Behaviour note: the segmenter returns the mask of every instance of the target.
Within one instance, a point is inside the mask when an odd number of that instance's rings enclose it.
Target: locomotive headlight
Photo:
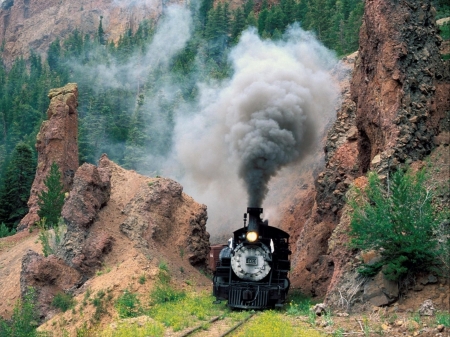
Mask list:
[[[249,242],[253,242],[257,240],[258,236],[257,232],[253,231],[249,231],[248,233],[247,231],[246,238]]]

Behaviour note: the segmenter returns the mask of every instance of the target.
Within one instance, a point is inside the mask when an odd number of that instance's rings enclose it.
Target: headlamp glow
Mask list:
[[[253,231],[249,231],[251,232],[247,232],[246,237],[246,238],[249,242],[253,242],[257,240],[258,236],[257,232]]]

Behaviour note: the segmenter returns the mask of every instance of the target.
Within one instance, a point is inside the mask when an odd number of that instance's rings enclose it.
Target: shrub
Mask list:
[[[185,297],[186,295],[185,291],[181,290],[177,290],[167,284],[158,284],[153,290],[150,295],[151,300],[153,305],[154,304],[158,304],[168,302],[172,302],[177,301]]]
[[[10,229],[2,222],[0,226],[0,238],[1,238],[13,235],[15,234],[15,230],[14,229]]]
[[[313,304],[310,298],[297,291],[298,292],[294,291],[289,295],[289,305],[286,310],[286,314],[293,316],[297,316],[299,315],[306,316],[310,313],[310,308]]]
[[[65,188],[61,182],[61,174],[58,165],[54,162],[53,162],[48,175],[44,181],[47,191],[41,191],[38,195],[38,204],[40,208],[38,211],[39,218],[47,217],[47,224],[51,227],[58,225],[58,220],[61,215],[61,212],[64,202],[65,195],[63,189]]]
[[[368,276],[376,273],[382,268],[387,279],[395,281],[405,277],[409,272],[422,271],[435,271],[438,263],[438,256],[443,252],[440,252],[438,242],[435,234],[441,221],[435,216],[432,204],[432,192],[425,185],[425,170],[413,174],[409,172],[397,171],[393,176],[387,187],[382,184],[375,173],[370,173],[368,177],[368,187],[363,191],[357,190],[354,198],[349,203],[353,210],[351,217],[351,224],[352,246],[364,250],[377,250],[381,255],[381,261],[371,266],[365,265],[358,271]]]
[[[136,317],[140,314],[142,310],[140,304],[140,302],[136,294],[132,293],[125,289],[123,294],[117,299],[115,306],[118,312],[120,318],[125,318]]]
[[[14,307],[12,316],[9,321],[5,321],[0,316],[0,336],[5,337],[32,337],[37,336],[36,328],[38,325],[38,315],[35,309],[35,293],[34,289],[29,287],[24,299],[17,301]]]
[[[63,293],[60,293],[56,294],[52,301],[52,305],[57,308],[64,312],[74,307],[75,305],[75,301],[72,297],[71,295]]]

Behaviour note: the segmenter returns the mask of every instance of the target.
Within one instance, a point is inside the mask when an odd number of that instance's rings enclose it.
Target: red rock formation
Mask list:
[[[48,174],[53,161],[59,166],[62,175],[62,180],[65,191],[69,191],[72,185],[73,176],[79,165],[78,158],[78,120],[77,103],[78,92],[77,85],[72,83],[60,88],[50,90],[49,94],[50,102],[47,112],[47,120],[43,122],[37,137],[36,147],[38,155],[38,162],[35,179],[32,186],[28,203],[29,213],[24,217],[20,223],[19,228],[25,228],[32,225],[39,220],[37,203],[38,195],[44,188],[44,181]]]
[[[445,65],[440,56],[439,49],[442,40],[438,37],[434,15],[435,11],[431,6],[431,0],[416,2],[368,1],[366,5],[363,23],[360,33],[360,55],[353,78],[352,89],[352,96],[357,105],[356,119],[360,137],[358,141],[359,151],[359,163],[362,174],[370,169],[386,173],[388,166],[394,167],[408,160],[419,160],[429,154],[434,145],[433,137],[448,129],[448,122],[444,118],[450,109],[450,83],[449,64]]]
[[[111,184],[111,173],[107,166],[110,160],[104,154],[99,162],[99,167],[86,163],[81,166],[75,174],[73,182],[73,187],[63,207],[61,214],[67,226],[67,232],[57,254],[60,257],[69,265],[82,272],[84,276],[90,276],[101,264],[104,255],[111,250],[113,239],[106,231],[91,233],[90,228],[93,223],[97,218],[98,213],[101,209],[110,200]]]
[[[160,178],[155,181],[141,185],[137,193],[124,209],[124,213],[127,217],[120,227],[122,232],[135,242],[136,246],[145,250],[161,245],[166,247],[170,245],[172,252],[176,254],[182,251],[187,257],[192,266],[206,267],[209,253],[209,235],[206,231],[206,223],[207,217],[206,206],[196,204],[193,199],[182,193],[182,185],[170,179]]]
[[[315,203],[312,211],[298,204],[301,213],[311,213],[311,217],[299,226],[298,240],[294,248],[292,282],[294,287],[299,287],[305,292],[322,297],[333,292],[341,281],[343,275],[349,271],[353,262],[352,252],[342,244],[348,242],[348,231],[349,219],[342,217],[346,193],[350,185],[369,170],[374,170],[382,175],[402,164],[407,164],[428,155],[438,142],[448,142],[448,119],[450,108],[450,65],[442,61],[439,54],[440,41],[437,32],[430,0],[418,2],[406,1],[373,0],[367,1],[360,36],[360,50],[356,59],[350,91],[344,87],[342,108],[338,112],[336,121],[330,130],[325,148],[325,170],[317,177]],[[357,282],[353,280],[350,284],[353,288]],[[337,293],[337,301],[342,300]]]
[[[68,266],[60,259],[53,255],[45,257],[29,249],[27,253],[22,260],[22,269],[20,278],[20,282],[22,297],[27,293],[29,287],[33,287],[36,292],[37,307],[36,308],[41,316],[41,319],[49,318],[55,309],[51,304],[54,297],[57,293],[61,293],[69,290],[81,281],[81,274],[74,269]]]
[[[110,181],[111,175],[108,169],[102,167],[102,163],[108,160],[104,154],[100,160],[100,164],[99,168],[91,164],[85,163],[77,170],[73,179],[73,187],[68,198],[64,204],[61,215],[69,226],[78,228],[87,229],[93,223],[100,208],[106,204],[110,196],[111,185]]]

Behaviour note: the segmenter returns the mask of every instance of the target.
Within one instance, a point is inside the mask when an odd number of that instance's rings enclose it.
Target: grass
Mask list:
[[[289,302],[286,312],[288,315],[295,316],[303,315],[304,316],[308,316],[310,311],[310,309],[313,304],[310,298],[306,296],[299,292],[293,292],[293,293],[289,295]]]
[[[173,299],[170,301],[160,302],[154,305],[148,310],[147,314],[156,321],[162,323],[165,327],[170,327],[175,331],[179,331],[185,328],[198,324],[199,321],[204,321],[210,319],[211,317],[221,315],[225,307],[212,304],[214,299],[212,295],[201,293],[202,294],[191,293],[187,294],[183,292],[183,295]],[[182,311],[183,315],[179,315]]]
[[[56,294],[52,301],[52,305],[57,308],[58,308],[63,312],[64,312],[74,307],[76,303],[74,299],[73,299],[71,295],[63,293],[60,293]]]
[[[282,315],[278,311],[268,310],[259,314],[245,325],[245,329],[238,331],[235,336],[238,337],[289,337],[293,336],[304,337],[320,337],[324,335],[314,330],[309,329],[302,326],[297,326],[291,325],[291,323],[287,317]]]
[[[448,328],[450,327],[450,313],[448,312],[444,312],[440,311],[436,313],[436,324],[439,325],[443,325]]]
[[[160,323],[156,322],[149,322],[140,326],[136,324],[124,323],[119,325],[116,329],[109,328],[95,335],[97,336],[102,337],[127,337],[131,336],[136,337],[144,337],[148,336],[159,337],[164,335],[164,326]]]
[[[137,317],[142,311],[139,299],[138,300],[137,295],[131,292],[126,288],[123,293],[117,300],[115,306],[118,312],[120,318],[124,318]]]

